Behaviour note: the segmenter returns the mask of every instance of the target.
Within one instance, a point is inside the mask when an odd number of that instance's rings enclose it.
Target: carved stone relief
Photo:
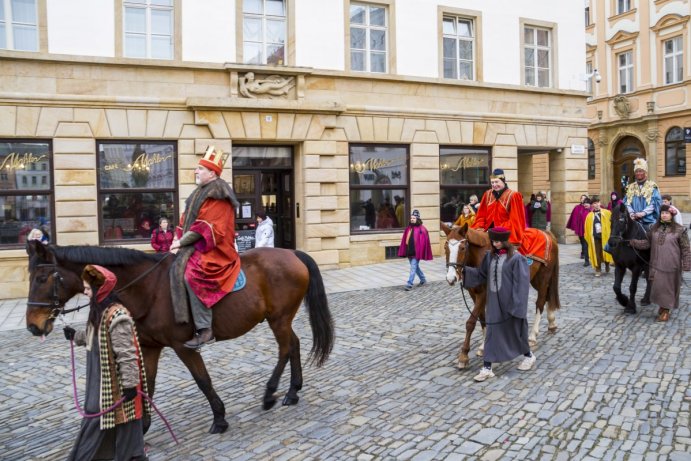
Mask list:
[[[239,91],[240,95],[246,98],[250,98],[255,99],[264,97],[272,99],[276,97],[286,97],[295,86],[295,77],[285,77],[278,75],[269,75],[258,79],[253,72],[247,72],[246,74],[239,76],[238,80],[239,86]]]
[[[627,97],[622,95],[620,95],[615,97],[613,101],[615,110],[618,115],[623,119],[628,119],[631,111],[630,103]]]

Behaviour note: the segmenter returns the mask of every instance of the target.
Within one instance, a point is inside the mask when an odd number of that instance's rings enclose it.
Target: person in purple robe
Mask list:
[[[432,250],[428,232],[422,223],[420,212],[416,209],[411,213],[409,225],[404,232],[399,248],[398,256],[408,258],[410,265],[410,272],[408,280],[405,286],[406,291],[412,290],[415,277],[417,275],[420,281],[418,286],[423,286],[426,282],[426,278],[420,267],[420,260],[433,260]]]
[[[587,242],[584,237],[585,231],[585,220],[590,210],[590,200],[587,195],[583,194],[580,203],[574,207],[567,223],[566,228],[572,230],[579,238],[581,246],[581,253],[580,258],[585,260],[584,263],[584,267],[586,267],[590,264],[589,259]]]

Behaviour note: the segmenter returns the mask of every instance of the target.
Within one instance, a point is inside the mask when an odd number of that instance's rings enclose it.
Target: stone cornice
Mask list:
[[[301,112],[330,114],[339,115],[346,111],[346,106],[337,101],[312,102],[304,100],[266,99],[255,99],[224,97],[215,98],[203,97],[193,97],[186,100],[186,106],[191,109],[198,110],[252,111],[271,112]]]
[[[672,14],[668,14],[659,19],[657,23],[650,28],[653,32],[659,33],[661,30],[679,25],[683,25],[689,21],[690,15],[683,16],[673,13]]]
[[[639,31],[631,32],[620,30],[613,35],[610,39],[604,42],[611,46],[617,43],[629,40],[635,41],[639,34]]]

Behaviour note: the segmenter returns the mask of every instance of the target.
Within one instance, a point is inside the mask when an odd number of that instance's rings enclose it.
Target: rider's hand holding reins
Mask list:
[[[65,338],[69,341],[73,341],[76,333],[75,329],[69,326],[65,326],[63,329],[64,334]]]

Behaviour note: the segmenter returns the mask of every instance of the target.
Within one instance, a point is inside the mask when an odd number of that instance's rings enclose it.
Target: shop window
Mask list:
[[[128,142],[98,142],[98,198],[101,241],[124,241],[149,240],[152,232],[161,217],[166,217],[173,223],[177,223],[176,160],[176,144],[172,142],[155,142],[148,141],[140,143]]]
[[[683,130],[679,127],[672,127],[667,133],[665,139],[665,176],[682,176],[686,175],[686,153]]]
[[[588,180],[595,179],[596,173],[595,149],[593,141],[589,137],[588,142]]]
[[[462,211],[464,204],[468,204],[471,196],[475,195],[480,200],[483,194],[490,186],[490,149],[482,147],[461,147],[447,146],[440,148],[440,219],[448,224],[455,222]]]
[[[30,231],[35,228],[40,228],[50,236],[54,236],[53,217],[52,147],[49,141],[14,141],[2,140],[0,144],[0,211],[0,247],[23,246]]]
[[[408,146],[378,145],[350,145],[350,221],[352,233],[379,231],[394,229],[399,230],[407,225],[410,209],[408,192],[409,188],[408,171]]]

